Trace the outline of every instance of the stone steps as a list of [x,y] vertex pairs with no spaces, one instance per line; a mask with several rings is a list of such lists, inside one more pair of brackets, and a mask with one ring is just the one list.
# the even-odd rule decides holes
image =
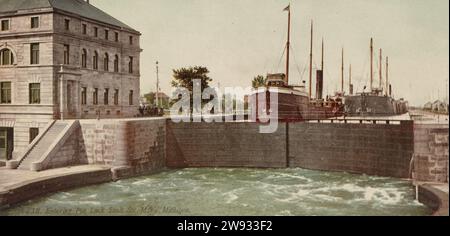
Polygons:
[[51,147],[51,145],[55,140],[61,133],[68,124],[66,122],[58,121],[47,131],[47,133],[42,138],[32,149],[24,158],[20,164],[19,163],[18,169],[25,170],[30,170],[31,168],[31,164],[34,162],[39,161],[43,154],[48,151]]

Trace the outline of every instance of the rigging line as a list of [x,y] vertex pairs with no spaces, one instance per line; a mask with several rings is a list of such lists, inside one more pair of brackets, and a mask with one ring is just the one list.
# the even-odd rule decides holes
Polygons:
[[[299,64],[298,64],[296,60],[295,53],[294,53],[293,54],[294,64],[295,64],[297,71],[298,72],[301,79],[302,79],[303,76],[300,70]],[[294,52],[293,46],[292,48],[291,44],[290,47],[292,50]]]
[[277,71],[281,64],[285,54],[286,53],[287,45],[285,45],[284,48],[283,52],[281,56],[277,66],[273,71]]

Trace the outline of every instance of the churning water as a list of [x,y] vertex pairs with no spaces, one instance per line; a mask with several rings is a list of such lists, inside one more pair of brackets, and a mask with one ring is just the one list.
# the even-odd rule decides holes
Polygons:
[[425,206],[415,201],[415,191],[410,182],[397,179],[327,172],[323,172],[300,169],[222,169],[207,168],[203,169],[194,169],[172,170],[149,176],[130,179],[58,193],[47,197],[30,201],[19,206],[5,211],[1,215],[272,215],[417,215],[428,215],[432,212]]

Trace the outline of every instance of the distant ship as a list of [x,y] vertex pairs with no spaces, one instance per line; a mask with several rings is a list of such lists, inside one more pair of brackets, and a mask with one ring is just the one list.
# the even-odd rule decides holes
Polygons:
[[388,77],[389,73],[388,68],[389,68],[388,57],[386,57],[386,68],[385,85],[383,89],[382,80],[382,52],[380,48],[379,83],[378,89],[373,87],[373,39],[371,39],[370,46],[370,87],[368,92],[365,92],[366,86],[363,91],[359,93],[353,94],[353,86],[351,83],[351,75],[350,78],[350,93],[348,96],[344,96],[344,113],[349,116],[392,116],[404,114],[408,112],[408,102],[403,99],[396,100],[392,96],[392,87],[389,83]]
[[[290,19],[291,17],[290,6],[284,9],[288,12],[288,31],[286,47],[286,73],[268,74],[264,87],[255,88],[250,95],[250,99],[255,102],[256,107],[251,108],[256,110],[256,116],[257,120],[266,116],[274,118],[271,109],[274,105],[278,105],[278,113],[276,119],[283,121],[300,121],[324,119],[341,116],[343,113],[343,104],[342,97],[327,97],[327,99],[322,99],[323,83],[323,40],[322,43],[322,63],[321,70],[317,70],[316,93],[316,99],[311,98],[312,82],[312,56],[313,28],[311,22],[311,45],[309,79],[309,94],[306,90],[305,82],[301,85],[289,85],[289,61],[290,39]],[[278,97],[277,104],[271,99],[274,95]],[[260,95],[265,96],[265,101],[258,101]],[[257,109],[261,102],[266,106],[259,110]],[[270,90],[274,88],[278,89],[276,93]]]

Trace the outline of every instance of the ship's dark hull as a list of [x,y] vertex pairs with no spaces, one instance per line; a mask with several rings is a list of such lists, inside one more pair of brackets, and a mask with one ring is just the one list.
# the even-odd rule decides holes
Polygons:
[[[255,105],[256,116],[258,119],[264,115],[264,114],[276,105],[278,106],[278,114],[277,119],[284,121],[299,121],[312,120],[325,119],[341,115],[336,108],[327,106],[318,106],[310,103],[310,99],[306,96],[293,93],[277,93],[265,91],[266,92],[262,92],[254,93],[250,96],[251,101],[257,101],[253,104]],[[263,111],[256,109],[256,107],[261,106],[261,101],[258,100],[258,94],[262,94],[260,93],[265,93],[266,107]],[[274,96],[278,96],[278,101],[273,101],[269,95]],[[273,118],[274,113],[269,112],[269,116]]]
[[409,110],[406,101],[396,100],[388,96],[366,95],[356,95],[354,96],[346,96],[344,104],[345,104],[345,113],[349,116],[359,116],[363,115],[366,116],[389,116],[405,114]]

